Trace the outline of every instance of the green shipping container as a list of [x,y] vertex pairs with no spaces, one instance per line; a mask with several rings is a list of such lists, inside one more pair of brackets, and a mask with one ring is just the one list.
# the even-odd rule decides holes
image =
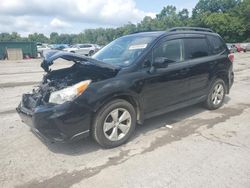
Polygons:
[[28,55],[28,56],[32,58],[36,58],[37,56],[37,47],[35,42],[0,42],[0,59],[4,59],[4,58],[6,54],[6,48],[20,48],[22,49],[23,55],[24,57]]

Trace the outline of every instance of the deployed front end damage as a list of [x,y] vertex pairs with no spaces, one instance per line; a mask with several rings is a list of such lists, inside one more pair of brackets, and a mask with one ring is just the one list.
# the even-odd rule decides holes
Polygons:
[[[83,97],[85,91],[89,86],[90,84],[113,77],[118,73],[119,68],[95,60],[87,57],[65,52],[52,51],[46,54],[41,66],[47,73],[44,76],[42,81],[31,93],[23,94],[21,102],[17,108],[17,110],[23,122],[29,125],[33,131],[40,137],[42,137],[51,141],[60,142],[74,140],[88,135],[90,127],[91,112],[90,108],[78,104],[75,100],[79,97]],[[50,66],[59,58],[75,62],[71,67],[57,70],[51,70]]]

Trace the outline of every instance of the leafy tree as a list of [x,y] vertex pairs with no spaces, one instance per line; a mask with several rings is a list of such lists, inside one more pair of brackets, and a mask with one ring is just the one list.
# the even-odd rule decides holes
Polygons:
[[178,13],[178,17],[182,20],[187,20],[189,17],[189,13],[188,9],[183,9]]
[[239,5],[240,6],[235,7],[235,8],[232,13],[235,16],[233,17],[238,17],[242,22],[246,29],[245,34],[244,41],[246,41],[250,42],[250,20],[249,22],[250,18],[250,0],[246,0],[242,1]]
[[40,33],[38,34],[39,33],[35,33],[33,34],[29,34],[28,36],[28,40],[31,41],[35,42],[48,43],[49,41],[49,40],[45,35]]
[[208,28],[213,28],[213,30],[221,35],[225,40],[229,42],[233,42],[242,41],[244,38],[244,34],[246,30],[246,29],[242,21],[242,20],[237,17],[232,17],[230,14],[226,13],[211,13],[205,20],[204,18],[204,22]]
[[12,41],[22,41],[26,40],[25,38],[21,38],[21,36],[16,32],[12,32],[11,34],[7,33],[0,33],[0,41],[5,41],[3,42]]
[[239,5],[240,1],[241,0],[200,0],[196,5],[194,9],[193,10],[193,18],[197,18],[196,17],[201,15],[206,12],[213,13],[217,12],[217,13],[221,12],[224,13],[228,11],[238,5]]
[[157,14],[156,17],[158,19],[162,19],[168,16],[172,16],[176,14],[176,7],[171,5],[167,5],[169,6],[164,7],[160,13],[161,14]]
[[50,43],[54,44],[58,42],[58,40],[59,36],[57,32],[52,32],[50,35]]

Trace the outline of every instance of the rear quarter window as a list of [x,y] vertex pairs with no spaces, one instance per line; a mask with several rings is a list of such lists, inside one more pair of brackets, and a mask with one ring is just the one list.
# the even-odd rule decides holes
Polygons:
[[185,54],[185,59],[193,59],[198,58],[205,57],[209,55],[209,47],[206,38],[185,38],[187,39],[182,39],[184,40]]
[[216,36],[208,35],[207,37],[212,49],[211,48],[212,54],[218,54],[224,51],[225,50],[225,46],[223,41],[222,41],[220,37]]

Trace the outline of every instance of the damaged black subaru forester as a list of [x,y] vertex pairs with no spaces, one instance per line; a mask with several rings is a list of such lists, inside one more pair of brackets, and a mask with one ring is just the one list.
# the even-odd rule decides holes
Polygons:
[[[91,134],[100,145],[107,148],[119,146],[127,141],[135,129],[136,124],[142,124],[145,119],[174,110],[198,103],[204,103],[207,108],[212,110],[220,107],[223,103],[225,95],[229,93],[234,77],[232,65],[233,58],[220,36],[209,29],[199,28],[175,28],[165,32],[146,32],[133,34],[119,38],[107,45],[92,57],[86,57],[71,53],[52,51],[46,54],[41,65],[46,72],[40,85],[30,93],[24,94],[17,110],[23,121],[30,126],[32,131],[40,137],[56,142],[62,142],[71,141],[82,138]],[[71,67],[57,70],[51,70],[51,65],[59,58],[74,62]]]

